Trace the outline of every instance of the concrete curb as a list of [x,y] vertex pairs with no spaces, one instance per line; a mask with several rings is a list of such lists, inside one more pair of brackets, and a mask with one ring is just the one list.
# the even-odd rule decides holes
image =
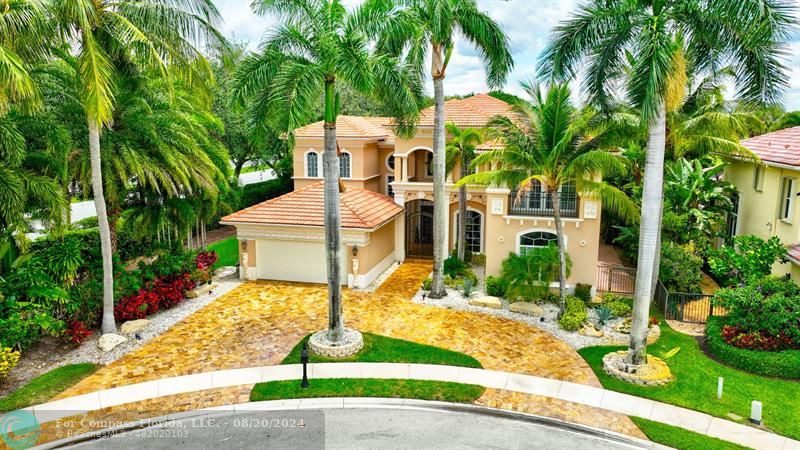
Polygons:
[[[365,378],[408,379],[457,382],[553,398],[647,419],[685,429],[755,449],[774,450],[800,450],[800,441],[688,409],[586,385],[528,375],[472,368],[424,364],[380,363],[316,363],[308,366],[310,378]],[[93,392],[37,405],[24,409],[34,414],[40,424],[86,412],[170,395],[263,382],[300,379],[302,375],[301,364],[290,365],[266,366],[216,371],[162,379]],[[316,399],[315,403],[325,403],[333,400]],[[311,400],[297,400],[298,405]],[[295,400],[286,400],[287,406]]]

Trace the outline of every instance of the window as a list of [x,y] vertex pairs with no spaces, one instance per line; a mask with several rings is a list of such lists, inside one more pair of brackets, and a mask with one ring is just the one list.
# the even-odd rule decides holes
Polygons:
[[733,245],[733,238],[735,237],[738,230],[739,208],[740,198],[738,192],[731,195],[731,201],[733,205],[733,209],[728,213],[727,218],[726,229],[726,233],[724,237],[725,241],[728,245]]
[[351,155],[348,153],[343,153],[339,156],[340,172],[340,178],[351,178]]
[[314,152],[309,152],[306,156],[306,175],[309,177],[318,177],[318,154]]
[[[466,231],[465,235],[466,247],[471,253],[481,253],[482,249],[481,245],[482,239],[482,216],[480,212],[472,210],[467,210],[466,219]],[[456,239],[459,235],[460,229],[459,213],[456,211],[455,222],[455,233]]]
[[761,165],[756,165],[754,172],[753,185],[753,189],[758,192],[761,192],[763,189],[764,171],[764,167]]
[[386,164],[390,171],[394,172],[395,170],[395,158],[393,154],[391,154],[387,156]]
[[461,170],[460,177],[465,177],[471,174],[473,174],[477,172],[476,168],[472,168],[470,167],[471,161],[470,159],[464,158],[461,163]]
[[387,175],[387,187],[386,191],[388,196],[394,197],[394,193],[393,191],[392,184],[395,180],[395,176],[393,175]]
[[557,235],[552,233],[540,231],[534,231],[536,232],[531,232],[521,235],[519,239],[519,254],[525,254],[530,250],[536,248],[542,248],[547,247],[552,244],[557,244],[558,240]]
[[785,177],[782,179],[781,198],[780,211],[779,215],[780,219],[787,222],[791,222],[793,212],[794,184],[794,179]]
[[433,176],[433,153],[429,152],[428,151],[426,158],[425,167],[426,165],[426,172],[427,176]]

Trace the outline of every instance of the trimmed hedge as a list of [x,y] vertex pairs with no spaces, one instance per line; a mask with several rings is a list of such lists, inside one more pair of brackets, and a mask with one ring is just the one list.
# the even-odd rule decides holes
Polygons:
[[291,179],[286,180],[278,178],[270,180],[246,185],[241,188],[240,208],[245,208],[285,194],[292,191],[293,183]]
[[706,328],[707,344],[708,351],[717,359],[730,366],[751,373],[767,376],[794,379],[800,379],[800,350],[788,350],[777,352],[760,351],[741,349],[728,344],[723,340],[721,332],[724,325],[724,317],[709,317]]

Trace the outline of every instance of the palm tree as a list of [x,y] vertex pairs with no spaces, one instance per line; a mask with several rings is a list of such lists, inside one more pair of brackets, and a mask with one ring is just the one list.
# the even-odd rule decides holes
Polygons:
[[439,298],[446,296],[444,284],[443,263],[446,254],[445,241],[449,203],[445,190],[446,169],[445,164],[445,130],[444,81],[457,34],[461,36],[477,48],[483,60],[487,74],[487,81],[490,87],[501,87],[513,65],[507,36],[498,23],[478,9],[476,0],[397,0],[402,7],[386,14],[381,23],[385,30],[378,47],[397,55],[405,55],[408,61],[421,76],[430,56],[435,104],[433,147],[433,192],[434,196],[433,247],[434,264],[430,297]]
[[[692,73],[713,73],[726,64],[734,65],[739,97],[744,101],[774,103],[787,83],[784,67],[780,60],[781,46],[786,40],[793,23],[791,1],[760,2],[684,0],[594,0],[581,5],[571,18],[557,27],[541,58],[541,78],[570,79],[585,65],[583,87],[592,102],[603,109],[612,102],[614,88],[623,83],[629,101],[638,109],[642,126],[648,127],[647,159],[644,180],[639,253],[630,348],[627,361],[633,364],[646,364],[646,343],[655,257],[659,252],[660,221],[662,204],[666,119],[667,113],[676,110],[685,96],[688,66]],[[633,63],[629,74],[625,78],[624,67],[630,58]]]
[[16,0],[10,2],[6,1],[2,6],[3,10],[0,14],[0,114],[6,113],[11,105],[39,106],[39,93],[30,71],[30,65],[47,55],[47,44],[51,38],[52,28],[46,16],[45,8],[39,0]]
[[[138,72],[146,68],[156,68],[165,79],[172,80],[169,68],[195,72],[208,67],[195,45],[207,41],[224,41],[213,27],[220,17],[211,0],[176,0],[168,2],[153,0],[124,0],[113,2],[62,0],[52,0],[49,4],[53,18],[66,41],[76,44],[79,90],[88,129],[89,151],[91,158],[91,183],[98,219],[103,265],[103,314],[101,330],[104,334],[116,332],[114,316],[112,244],[104,191],[100,138],[102,129],[110,127],[114,116],[115,99],[119,77],[124,73]],[[210,78],[194,72],[192,79],[203,80]]]
[[559,269],[559,295],[562,314],[566,303],[567,257],[564,242],[564,233],[561,218],[562,192],[569,191],[600,199],[606,208],[625,218],[635,218],[638,211],[630,198],[618,189],[602,181],[597,181],[598,176],[620,173],[626,169],[622,157],[607,151],[608,142],[614,138],[612,129],[590,130],[591,114],[581,114],[570,102],[570,91],[567,85],[551,85],[544,95],[538,85],[523,82],[522,87],[532,99],[528,102],[521,102],[514,106],[520,120],[498,117],[488,124],[490,131],[503,143],[504,148],[483,153],[476,157],[473,164],[499,163],[500,169],[470,175],[460,180],[457,185],[477,184],[508,187],[513,190],[540,192],[547,197],[552,208],[558,243]]
[[370,1],[349,13],[339,0],[257,0],[252,4],[258,14],[274,13],[283,19],[262,44],[261,53],[247,57],[237,73],[233,99],[239,102],[249,101],[253,122],[265,121],[278,130],[285,130],[291,135],[293,130],[312,121],[316,102],[324,98],[324,152],[323,161],[325,232],[329,309],[327,337],[332,342],[340,341],[344,333],[341,294],[341,234],[339,165],[336,125],[338,110],[337,83],[348,85],[355,90],[382,99],[395,116],[397,132],[405,136],[411,132],[418,113],[417,101],[421,94],[420,83],[413,73],[398,64],[395,58],[370,53],[365,26],[381,18]]
[[[446,165],[448,174],[456,169],[460,170],[459,178],[468,175],[468,169],[476,155],[477,146],[483,142],[483,136],[480,130],[470,128],[462,129],[450,122],[447,126],[447,131],[451,137],[448,142],[446,149]],[[457,244],[458,258],[464,260],[466,244],[466,228],[467,198],[466,185],[459,185],[459,192],[458,229]]]

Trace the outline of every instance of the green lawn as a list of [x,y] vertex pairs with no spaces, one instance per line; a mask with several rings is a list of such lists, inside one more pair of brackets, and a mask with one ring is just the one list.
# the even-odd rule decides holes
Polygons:
[[61,366],[35,378],[25,385],[14,391],[6,397],[0,398],[0,412],[12,411],[33,405],[43,403],[77,383],[97,370],[99,366],[88,363]]
[[217,262],[214,265],[214,269],[225,266],[235,266],[239,263],[238,244],[238,240],[235,235],[208,245],[208,250],[212,250],[216,252],[219,258]]
[[[386,337],[364,332],[364,347],[358,354],[348,358],[340,359],[331,359],[318,356],[310,353],[310,362],[377,362],[400,363],[437,364],[456,366],[482,368],[481,364],[474,358],[465,354],[427,345],[419,344],[403,340]],[[310,335],[300,341],[283,360],[281,364],[295,364],[300,362],[300,353],[303,345]]]
[[[660,357],[675,347],[680,347],[681,351],[667,361],[676,380],[663,387],[646,387],[630,384],[608,376],[602,369],[602,358],[606,353],[622,349],[622,347],[589,347],[578,351],[591,366],[605,388],[692,409],[730,420],[727,413],[733,413],[746,419],[749,415],[752,400],[759,400],[764,404],[763,416],[765,426],[780,434],[800,439],[800,421],[798,415],[800,400],[800,382],[767,378],[750,374],[719,364],[702,353],[695,339],[672,330],[666,323],[661,322],[661,337],[657,343],[648,347],[648,352]],[[724,378],[724,393],[721,401],[716,398],[717,380],[720,376]]]
[[647,436],[651,441],[674,448],[678,450],[706,450],[710,449],[721,450],[743,450],[748,448],[725,441],[693,432],[680,428],[636,417],[630,417],[634,422]]
[[482,395],[485,389],[481,386],[457,383],[419,380],[380,379],[361,379],[340,378],[310,380],[310,387],[306,389],[300,388],[298,380],[280,381],[260,383],[255,386],[250,395],[250,401],[262,401],[295,398],[348,397],[365,397],[406,398],[465,403],[471,403]]

